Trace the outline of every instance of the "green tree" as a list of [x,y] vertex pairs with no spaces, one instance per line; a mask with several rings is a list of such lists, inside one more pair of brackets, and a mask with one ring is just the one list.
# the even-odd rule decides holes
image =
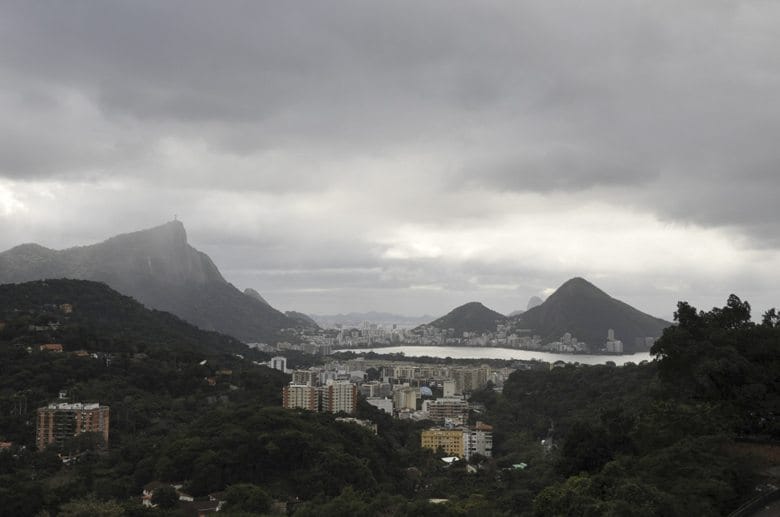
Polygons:
[[114,501],[100,501],[91,496],[87,498],[78,499],[68,502],[62,505],[58,514],[59,517],[120,517],[125,515],[124,509]]
[[780,326],[780,315],[775,308],[771,308],[763,315],[762,320],[762,325],[767,327],[772,328]]
[[169,509],[175,507],[179,501],[179,497],[174,487],[170,486],[163,486],[162,487],[155,489],[151,500],[153,504],[165,509]]
[[266,513],[270,508],[272,500],[268,493],[260,487],[256,485],[243,483],[228,486],[225,491],[225,498],[226,504],[224,510],[230,512]]
[[583,421],[576,421],[570,430],[564,442],[559,467],[560,471],[568,476],[582,472],[593,472],[598,470],[612,458],[613,453],[606,439],[606,430],[599,426],[595,426]]

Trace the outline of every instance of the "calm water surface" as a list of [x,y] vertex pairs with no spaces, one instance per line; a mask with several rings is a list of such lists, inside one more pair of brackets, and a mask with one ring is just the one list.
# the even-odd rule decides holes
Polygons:
[[394,346],[390,347],[350,349],[341,349],[336,351],[349,351],[360,353],[375,352],[381,354],[403,353],[406,357],[417,357],[424,356],[459,359],[504,359],[531,360],[535,359],[548,362],[563,361],[572,363],[576,362],[584,364],[604,364],[610,360],[619,366],[629,362],[638,363],[645,360],[649,361],[653,359],[648,352],[622,355],[600,355],[552,353],[539,351],[486,347],[455,346]]

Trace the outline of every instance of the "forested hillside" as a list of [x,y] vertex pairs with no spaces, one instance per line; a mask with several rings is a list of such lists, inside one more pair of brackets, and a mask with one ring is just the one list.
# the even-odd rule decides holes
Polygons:
[[775,310],[769,311],[759,324],[752,322],[749,304],[732,295],[725,307],[702,313],[681,301],[675,314],[677,325],[667,328],[652,350],[658,359],[654,363],[617,368],[606,366],[556,368],[549,372],[515,372],[505,387],[503,396],[489,398],[490,413],[496,425],[498,458],[503,454],[520,461],[537,451],[531,444],[547,430],[555,446],[538,465],[547,465],[536,474],[543,481],[530,484],[528,497],[515,497],[515,511],[540,515],[726,515],[754,492],[753,488],[761,479],[765,459],[744,454],[741,442],[764,443],[767,451],[780,442],[780,328]]
[[[27,295],[3,299],[1,307],[15,306],[0,335],[0,441],[13,443],[0,451],[0,507],[10,515],[34,515],[44,510],[51,515],[188,515],[173,502],[170,508],[143,509],[138,496],[149,482],[176,483],[197,499],[223,490],[232,514],[351,515],[569,516],[574,515],[725,515],[754,495],[757,484],[774,480],[765,474],[768,458],[746,452],[744,442],[770,449],[780,437],[777,420],[780,337],[777,314],[770,310],[759,324],[751,322],[749,305],[733,296],[725,307],[702,313],[681,302],[676,315],[677,325],[666,330],[654,349],[656,362],[622,366],[569,366],[513,372],[500,394],[487,387],[471,397],[485,408],[469,417],[490,423],[494,429],[493,458],[477,457],[448,466],[432,451],[420,449],[420,431],[431,424],[396,420],[361,401],[357,416],[377,423],[378,435],[353,424],[337,422],[334,415],[280,409],[280,393],[289,376],[256,364],[238,354],[193,347],[198,339],[213,335],[173,331],[181,320],[173,319],[167,331],[158,315],[148,314],[148,333],[124,323],[135,310],[126,298],[105,298],[105,286],[80,282],[62,283],[62,298],[50,296],[45,307],[32,294],[44,286],[28,285]],[[87,438],[36,452],[34,409],[56,398],[63,389],[72,400],[98,401],[111,407],[111,437],[107,448],[97,450]],[[68,318],[62,317],[62,328],[73,327],[73,336],[94,336],[94,340],[66,341],[65,353],[37,351],[38,327],[47,327],[66,302],[73,305]],[[76,318],[93,296],[103,304],[104,321]],[[78,458],[64,465],[57,452]]]
[[184,354],[242,352],[247,350],[246,346],[236,339],[219,333],[204,331],[167,312],[148,309],[132,298],[119,294],[103,283],[81,280],[53,279],[17,284],[0,285],[0,320],[6,320],[5,337],[29,344],[57,342],[64,344],[67,350],[89,349],[107,352],[133,352],[170,351]]

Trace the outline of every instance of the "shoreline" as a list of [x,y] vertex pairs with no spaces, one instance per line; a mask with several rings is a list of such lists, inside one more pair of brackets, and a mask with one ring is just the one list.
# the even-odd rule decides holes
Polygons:
[[434,345],[412,344],[392,344],[390,345],[374,345],[366,347],[341,348],[333,350],[334,353],[341,352],[375,351],[383,349],[407,347],[428,348],[453,348],[476,349],[499,350],[527,352],[531,353],[536,352],[548,354],[563,355],[607,356],[610,357],[618,357],[631,356],[639,354],[649,354],[649,350],[645,352],[616,353],[606,352],[558,352],[539,349],[516,348],[512,348],[500,346],[451,345]]
[[465,359],[540,361],[551,363],[562,362],[595,365],[613,363],[619,366],[629,363],[639,363],[653,360],[649,352],[617,355],[612,354],[554,353],[542,351],[503,348],[497,347],[439,346],[416,345],[405,345],[401,346],[388,346],[364,348],[333,349],[333,353],[342,352],[350,352],[360,356],[372,352],[378,354],[402,354],[407,357],[429,357],[441,359],[449,358],[454,360]]

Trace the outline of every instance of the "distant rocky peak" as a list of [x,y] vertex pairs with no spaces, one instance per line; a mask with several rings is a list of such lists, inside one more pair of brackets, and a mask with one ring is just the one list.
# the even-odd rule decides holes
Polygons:
[[526,310],[529,310],[533,308],[542,304],[543,300],[538,296],[533,296],[529,299]]

